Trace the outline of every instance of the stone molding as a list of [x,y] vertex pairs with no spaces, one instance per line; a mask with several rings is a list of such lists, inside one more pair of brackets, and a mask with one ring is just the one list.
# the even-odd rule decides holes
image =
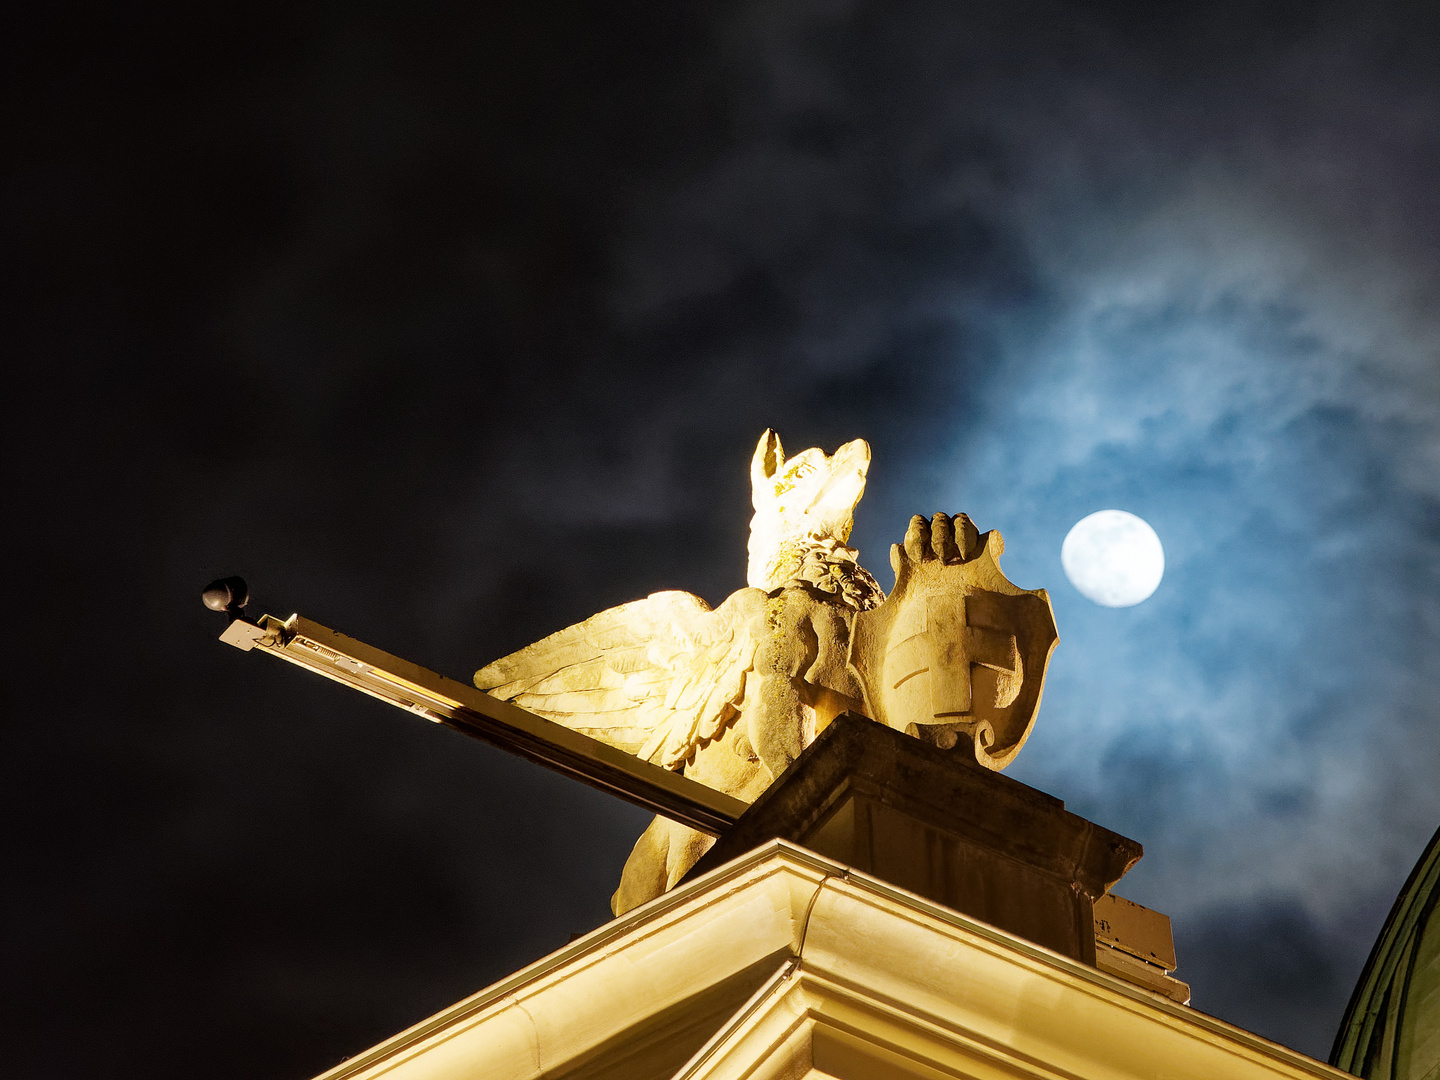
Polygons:
[[568,1078],[873,1077],[994,1077],[1198,1080],[1321,1077],[1340,1080],[1345,1073],[1041,947],[777,839],[657,899],[324,1074],[323,1080],[426,1080]]

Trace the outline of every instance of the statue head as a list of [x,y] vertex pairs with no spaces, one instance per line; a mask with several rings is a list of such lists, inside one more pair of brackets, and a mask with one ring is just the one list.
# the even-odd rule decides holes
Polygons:
[[854,439],[829,456],[816,447],[786,459],[779,435],[768,428],[760,439],[751,465],[752,497],[755,513],[751,524],[747,578],[750,586],[769,590],[785,584],[807,548],[818,542],[847,543],[852,526],[854,509],[863,494],[871,453],[865,440]]

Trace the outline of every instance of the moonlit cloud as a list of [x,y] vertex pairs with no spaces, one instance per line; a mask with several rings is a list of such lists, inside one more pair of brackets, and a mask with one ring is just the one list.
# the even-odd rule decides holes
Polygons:
[[[1433,131],[1414,120],[1422,104],[1365,63],[1363,40],[1317,29],[1273,57],[1239,61],[1221,96],[1204,84],[1166,83],[1119,53],[1091,68],[1014,70],[993,61],[994,33],[927,6],[901,13],[854,67],[861,30],[825,10],[790,5],[760,30],[769,78],[755,82],[734,149],[672,191],[625,253],[624,267],[681,266],[678,275],[622,278],[628,316],[642,321],[762,280],[785,319],[773,338],[727,343],[716,364],[791,364],[805,377],[844,386],[855,428],[878,444],[870,494],[855,537],[877,570],[908,513],[961,509],[1007,536],[1006,571],[1021,586],[1049,586],[1062,633],[1037,731],[1013,773],[1147,844],[1147,858],[1121,891],[1171,913],[1196,976],[1196,1002],[1323,1056],[1375,926],[1440,814],[1440,668],[1428,656],[1437,621],[1436,493],[1440,491],[1440,298],[1434,257],[1418,240],[1434,233],[1437,207],[1408,164],[1434,152]],[[1105,506],[1124,506],[1151,522],[1166,541],[1167,577],[1154,597],[1134,610],[1098,610],[1074,594],[1059,567],[1059,544],[1072,522]],[[1229,935],[1304,941],[1306,1008],[1291,1009],[1219,960]],[[907,363],[927,390],[889,415],[883,397],[853,405],[864,392],[902,389]],[[1340,96],[1317,71],[1347,80]],[[794,390],[799,374],[767,384]]]
[[[1081,262],[1047,259],[1061,303],[1040,343],[1027,334],[1012,352],[1026,379],[989,381],[984,426],[956,449],[952,502],[1007,534],[1009,572],[1021,585],[1050,585],[1061,633],[1039,729],[1014,772],[1040,787],[1063,792],[1084,812],[1145,840],[1148,858],[1121,890],[1172,914],[1182,943],[1200,952],[1197,1004],[1225,1011],[1243,998],[1223,966],[1210,964],[1201,927],[1246,924],[1248,908],[1290,910],[1320,947],[1337,1000],[1368,946],[1362,913],[1383,910],[1440,811],[1432,778],[1440,764],[1436,667],[1421,656],[1433,632],[1437,555],[1428,465],[1437,433],[1435,401],[1425,373],[1434,327],[1394,327],[1388,303],[1374,308],[1346,293],[1348,268],[1324,269],[1325,243],[1296,240],[1304,220],[1265,220],[1249,208],[1189,194],[1132,222],[1108,220],[1106,250]],[[1057,572],[1057,543],[1076,516],[1118,503],[1152,521],[1167,541],[1167,577],[1156,596],[1132,612],[1103,612],[1079,601]],[[1334,1021],[1312,1004],[1273,1023],[1319,1053]]]
[[[222,1063],[235,1075],[310,1076],[596,926],[644,815],[610,798],[218,645],[195,591],[218,573],[246,573],[259,609],[301,612],[454,676],[609,606],[672,587],[718,601],[744,583],[749,455],[767,425],[793,449],[866,437],[875,453],[853,540],[879,578],[910,514],[962,510],[1005,535],[1011,580],[1051,591],[1061,638],[1035,733],[1012,772],[1147,847],[1121,892],[1170,913],[1196,1006],[1321,1057],[1385,911],[1440,815],[1440,95],[1440,34],[1428,9],[1379,3],[1202,5],[744,0],[705,5],[278,7],[214,21],[195,6],[119,23],[35,9],[48,45],[20,33],[13,72],[25,128],[14,137],[3,255],[13,261],[6,460],[17,677],[7,689],[21,735],[0,763],[16,848],[6,954],[16,1025],[42,1034],[17,1049],[16,1070],[51,1076],[194,1074]],[[1069,588],[1058,559],[1066,529],[1105,506],[1140,514],[1164,539],[1166,575],[1137,608],[1099,609]],[[81,674],[94,693],[54,697]]]

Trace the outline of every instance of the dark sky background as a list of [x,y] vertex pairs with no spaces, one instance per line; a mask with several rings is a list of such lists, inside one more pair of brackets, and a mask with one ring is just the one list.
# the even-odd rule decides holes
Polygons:
[[[1052,592],[1061,638],[1036,731],[1011,773],[1146,845],[1147,857],[1118,891],[1170,914],[1196,1007],[1321,1057],[1388,906],[1440,815],[1440,28],[1429,4],[792,2],[29,6],[1,35],[5,503],[3,1010],[11,1077],[308,1077],[597,926],[644,813],[278,663],[226,649],[197,592],[213,575],[243,572],[261,612],[301,613],[454,676],[605,607],[670,587],[718,601],[744,583],[749,454],[767,424],[794,450],[867,437],[875,459],[853,542],[880,579],[910,513],[963,510],[1006,536],[1009,577]],[[1064,581],[1059,543],[1074,520],[1113,505],[1149,519],[1167,547],[1167,576],[1152,600],[1129,610],[1095,608]]]

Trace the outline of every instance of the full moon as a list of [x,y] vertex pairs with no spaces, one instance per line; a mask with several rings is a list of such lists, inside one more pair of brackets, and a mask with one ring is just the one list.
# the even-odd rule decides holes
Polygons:
[[1097,604],[1109,607],[1127,607],[1141,603],[1158,588],[1164,572],[1164,552],[1159,538],[1151,526],[1139,517],[1124,511],[1111,509],[1090,514],[1072,527],[1062,544],[1061,559],[1065,574],[1080,593]]

